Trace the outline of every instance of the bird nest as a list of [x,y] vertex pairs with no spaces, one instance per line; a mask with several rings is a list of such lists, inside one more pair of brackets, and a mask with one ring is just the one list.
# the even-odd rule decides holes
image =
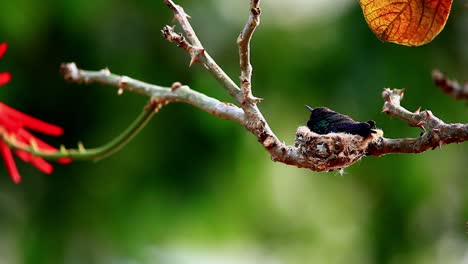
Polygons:
[[310,169],[317,171],[329,171],[342,169],[360,160],[366,153],[367,147],[370,142],[382,137],[383,133],[381,130],[375,130],[378,132],[365,137],[344,133],[339,133],[319,134],[312,132],[307,126],[302,126],[297,129],[295,145],[298,149],[300,156]]

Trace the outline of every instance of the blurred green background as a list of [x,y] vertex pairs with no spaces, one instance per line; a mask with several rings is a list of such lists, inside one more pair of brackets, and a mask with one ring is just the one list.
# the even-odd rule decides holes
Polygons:
[[[468,220],[468,149],[466,144],[453,144],[418,155],[390,155],[378,158],[369,156],[346,170],[344,177],[335,172],[319,173],[275,163],[250,134],[236,123],[218,119],[188,105],[172,104],[163,109],[133,141],[118,153],[100,162],[77,162],[67,166],[57,165],[53,175],[43,175],[30,165],[17,161],[24,181],[19,185],[13,184],[3,165],[0,172],[0,263],[72,263],[160,263],[181,264],[204,263],[261,263],[468,263],[468,243],[465,224]],[[468,106],[443,94],[431,82],[430,71],[437,67],[458,79],[468,78],[468,9],[463,1],[455,1],[446,29],[431,43],[416,49],[380,42],[368,29],[356,0],[276,1],[264,1],[262,23],[253,39],[254,94],[265,99],[259,106],[279,137],[292,145],[297,126],[305,124],[309,114],[303,104],[329,107],[360,120],[374,119],[387,137],[417,137],[421,131],[381,113],[383,87],[407,88],[403,105],[409,109],[427,108],[447,122],[467,122]],[[148,98],[127,92],[118,97],[115,88],[98,85],[67,84],[58,71],[60,63],[73,61],[86,70],[107,67],[112,71],[152,83],[169,86],[177,80],[222,101],[230,101],[224,90],[198,65],[188,68],[188,55],[161,37],[160,28],[172,22],[171,13],[160,0],[129,1],[91,0],[74,1],[2,0],[0,4],[0,40],[9,42],[9,49],[0,63],[0,71],[10,71],[13,76],[11,83],[0,89],[1,100],[17,109],[66,128],[62,138],[41,137],[57,146],[62,143],[72,147],[80,140],[90,147],[99,145],[118,135],[138,114]],[[235,41],[248,15],[248,1],[211,0],[181,1],[206,48],[235,81],[239,75],[238,53]]]

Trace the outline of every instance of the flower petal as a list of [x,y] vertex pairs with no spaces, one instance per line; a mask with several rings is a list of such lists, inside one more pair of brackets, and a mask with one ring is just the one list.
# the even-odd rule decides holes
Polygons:
[[70,158],[60,158],[56,160],[57,163],[62,164],[68,164],[72,163],[72,159]]
[[11,74],[7,72],[3,72],[1,73],[0,74],[0,86],[7,84],[11,79]]
[[33,157],[31,153],[21,150],[15,150],[15,154],[22,160],[25,162],[29,162],[31,161]]
[[8,173],[9,171],[10,176],[15,183],[19,183],[21,181],[21,177],[17,169],[11,150],[3,141],[0,141],[0,153],[2,154]]
[[2,111],[1,102],[0,104],[0,126],[2,127],[7,131],[11,133],[15,133],[17,130],[21,129],[21,123],[16,120],[13,118],[11,118]]
[[52,173],[54,169],[53,166],[42,158],[36,157],[34,157],[31,162],[35,167],[41,171],[46,174],[50,174]]
[[42,158],[38,157],[35,157],[31,154],[27,152],[20,150],[16,150],[15,152],[18,157],[24,161],[30,163],[38,169],[44,173],[49,174],[53,173],[53,166]]
[[30,116],[6,105],[7,104],[0,103],[0,109],[16,119],[20,120],[25,128],[28,128],[41,133],[54,136],[59,136],[63,134],[63,130],[61,127],[51,124],[45,122],[36,118]]
[[3,42],[4,43],[0,43],[0,58],[3,56],[7,49],[7,43]]

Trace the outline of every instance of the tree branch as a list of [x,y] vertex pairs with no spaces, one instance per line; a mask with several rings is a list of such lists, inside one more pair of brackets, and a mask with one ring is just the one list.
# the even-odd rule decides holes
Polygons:
[[436,69],[432,71],[432,77],[435,84],[445,93],[453,97],[458,100],[458,99],[467,100],[468,98],[468,82],[466,82],[462,85],[458,82],[457,81],[448,79],[443,73]]
[[78,69],[75,63],[61,64],[61,71],[65,79],[72,82],[89,84],[92,83],[100,83],[112,86],[118,88],[120,93],[124,90],[131,91],[151,97],[159,101],[162,100],[167,103],[176,102],[182,102],[190,104],[201,109],[206,112],[223,119],[227,119],[235,121],[241,124],[245,124],[245,116],[242,109],[229,103],[225,103],[193,90],[188,86],[175,83],[171,88],[154,85],[133,79],[129,77],[112,74],[107,68],[100,71],[89,71]]
[[393,115],[401,119],[406,122],[413,127],[419,127],[425,131],[425,125],[432,129],[439,127],[445,124],[443,121],[433,115],[431,111],[427,110],[421,112],[419,107],[415,112],[411,112],[402,107],[401,107],[400,103],[403,98],[404,94],[404,89],[395,89],[391,90],[387,88],[383,90],[382,96],[385,102],[383,108],[382,112],[386,113],[391,116]]
[[433,115],[431,111],[427,110],[421,112],[418,108],[415,112],[411,112],[401,106],[400,103],[404,94],[404,90],[395,89],[391,90],[387,88],[381,95],[385,101],[383,112],[401,119],[408,123],[410,126],[419,127],[425,131],[425,125],[431,129],[425,132],[418,138],[387,139],[382,137],[378,140],[370,143],[367,151],[367,155],[379,156],[392,153],[418,153],[423,152],[429,149],[434,149],[445,144],[458,143],[468,140],[468,124],[462,124],[458,123],[450,124],[445,123],[440,119]]
[[[92,83],[97,82],[148,96],[159,102],[184,102],[194,105],[215,116],[235,121],[244,126],[257,137],[259,141],[271,155],[272,160],[316,171],[328,171],[344,168],[358,161],[365,155],[380,156],[393,153],[418,153],[447,144],[468,141],[468,124],[447,124],[435,116],[428,110],[411,112],[401,106],[401,101],[404,95],[403,90],[393,89],[395,90],[385,89],[382,95],[384,102],[383,112],[401,119],[411,126],[431,129],[417,138],[408,138],[390,139],[375,135],[365,139],[360,136],[341,133],[333,133],[325,135],[319,135],[312,132],[306,127],[299,127],[296,133],[296,146],[287,146],[275,136],[261,115],[253,119],[249,119],[239,107],[224,103],[192,90],[187,86],[182,86],[176,82],[171,88],[148,84],[128,77],[111,74],[107,69],[99,71],[87,71],[78,69],[74,63],[62,64],[62,72],[67,80],[79,83]],[[18,148],[36,154],[39,154],[28,147]],[[75,151],[66,156],[59,157],[72,157],[79,152]],[[47,155],[37,155],[47,158]]]

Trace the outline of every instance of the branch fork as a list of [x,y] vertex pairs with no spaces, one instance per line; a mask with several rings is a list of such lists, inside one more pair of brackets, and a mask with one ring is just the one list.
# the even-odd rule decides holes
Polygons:
[[391,116],[395,116],[407,122],[411,126],[415,127],[419,127],[426,132],[425,125],[432,129],[440,126],[446,123],[433,115],[431,111],[427,110],[421,112],[419,107],[415,112],[411,112],[400,106],[400,103],[403,98],[405,89],[396,89],[392,90],[388,88],[383,90],[382,96],[385,101],[382,112],[386,113]]
[[190,68],[195,62],[201,62],[201,61],[200,57],[204,57],[205,56],[205,52],[204,48],[197,47],[190,44],[185,38],[182,33],[175,33],[174,29],[175,27],[176,26],[170,27],[172,26],[165,26],[161,31],[163,35],[169,42],[173,42],[177,43],[177,46],[183,49],[187,52],[188,52],[191,58],[189,65]]

